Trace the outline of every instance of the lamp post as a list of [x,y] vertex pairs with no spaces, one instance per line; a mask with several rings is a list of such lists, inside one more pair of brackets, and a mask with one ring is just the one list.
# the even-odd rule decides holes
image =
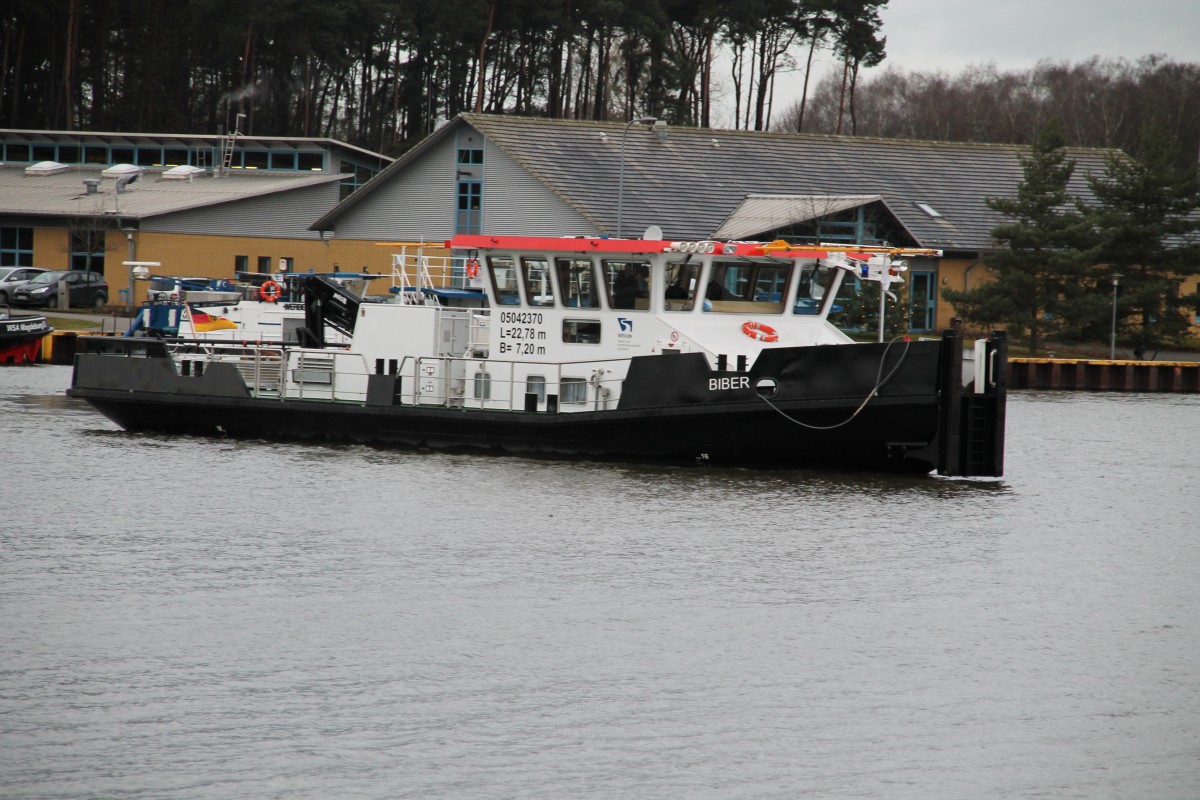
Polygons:
[[1117,325],[1117,306],[1119,279],[1123,277],[1122,273],[1112,275],[1113,294],[1112,309],[1112,321],[1110,345],[1110,360],[1115,360],[1115,352]]
[[[121,229],[125,235],[128,243],[128,259],[126,263],[134,262],[136,258],[136,245],[134,237],[136,230],[132,227],[126,227]],[[126,310],[131,316],[133,308],[134,280],[132,267],[130,267]]]
[[623,182],[624,184],[625,150],[626,140],[630,127],[636,124],[653,126],[659,121],[654,117],[640,117],[630,120],[626,125],[622,135],[620,155],[617,221],[617,238],[622,238]]

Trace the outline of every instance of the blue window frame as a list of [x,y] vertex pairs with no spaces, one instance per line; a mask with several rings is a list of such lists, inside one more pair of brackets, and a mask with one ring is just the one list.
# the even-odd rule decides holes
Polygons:
[[460,180],[458,184],[457,197],[457,210],[455,224],[455,233],[476,234],[481,233],[482,204],[482,181],[476,180]]
[[32,228],[10,227],[1,227],[0,232],[0,266],[9,267],[33,267],[33,244],[34,234]]

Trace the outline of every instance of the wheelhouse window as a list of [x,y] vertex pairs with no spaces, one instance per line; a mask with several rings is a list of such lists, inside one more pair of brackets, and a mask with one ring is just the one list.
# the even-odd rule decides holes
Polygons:
[[666,286],[664,293],[665,302],[664,307],[666,311],[690,311],[694,306],[694,293],[699,271],[699,264],[693,264],[686,260],[682,262],[668,263],[665,270]]
[[601,340],[601,322],[597,320],[575,319],[563,319],[563,342],[571,344],[599,344]]
[[561,258],[556,261],[558,282],[565,306],[571,308],[600,308],[599,296],[595,289],[596,284],[592,262],[588,259],[571,259]]
[[828,296],[836,275],[837,268],[821,264],[817,261],[803,263],[798,274],[796,293],[792,309],[795,315],[820,315],[824,300]]
[[551,285],[550,272],[548,261],[543,258],[521,258],[521,272],[524,283],[526,296],[531,306],[553,306],[555,301]]
[[497,302],[502,305],[519,305],[520,301],[517,278],[517,271],[512,258],[508,256],[488,256],[488,268]]
[[739,313],[770,314],[782,312],[784,295],[791,265],[748,262],[713,261],[705,292],[704,310],[719,313]]
[[628,310],[648,310],[650,293],[650,273],[649,264],[643,261],[605,260],[602,263],[602,276],[610,308]]
[[579,378],[563,377],[560,383],[560,404],[584,404],[587,400],[587,381],[583,378]]

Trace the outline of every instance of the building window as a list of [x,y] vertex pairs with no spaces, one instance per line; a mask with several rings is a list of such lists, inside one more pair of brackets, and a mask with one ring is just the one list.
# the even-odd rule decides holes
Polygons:
[[489,400],[491,397],[491,378],[489,373],[481,371],[474,374],[474,398],[478,400]]
[[302,171],[323,171],[324,167],[324,153],[318,152],[300,152],[298,155],[298,169]]
[[457,164],[462,165],[479,165],[483,163],[483,150],[476,148],[458,148]]
[[92,229],[76,229],[71,232],[71,269],[97,272],[103,274],[105,270],[105,231]]
[[457,196],[456,233],[477,234],[481,231],[482,180],[459,180],[458,185]]
[[248,256],[242,255],[235,255],[235,273],[242,272],[249,272],[248,260]]
[[30,145],[22,143],[8,143],[5,148],[5,160],[11,162],[28,162],[30,159]]
[[573,378],[565,377],[561,379],[560,388],[560,404],[582,404],[586,403],[587,397],[587,381],[582,378]]
[[33,267],[33,244],[34,234],[32,228],[2,227],[0,231],[0,266],[9,267]]
[[268,256],[259,256],[257,259],[257,272],[262,273],[270,273],[271,269],[271,258]]

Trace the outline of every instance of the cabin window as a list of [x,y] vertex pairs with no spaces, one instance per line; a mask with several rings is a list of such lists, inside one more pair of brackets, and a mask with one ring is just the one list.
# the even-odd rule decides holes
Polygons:
[[602,265],[602,274],[610,308],[625,310],[649,310],[650,276],[649,264],[643,261],[603,260]]
[[563,377],[560,383],[560,404],[584,404],[587,400],[587,381],[583,378],[579,378]]
[[545,258],[521,258],[522,274],[525,286],[525,292],[530,304],[534,306],[554,306],[554,298],[551,285],[549,265]]
[[483,371],[475,372],[474,379],[474,399],[481,400],[489,400],[491,397],[491,377],[489,373]]
[[536,395],[538,404],[544,403],[546,399],[546,381],[545,376],[531,375],[527,377],[526,386],[526,393]]
[[664,294],[665,301],[664,308],[668,311],[690,311],[694,306],[693,298],[700,265],[685,262],[667,263],[665,272],[666,280],[666,288]]
[[782,312],[790,264],[774,264],[714,261],[704,292],[703,310],[719,313],[756,314],[772,314]]
[[494,291],[498,304],[503,305],[520,305],[520,300],[517,279],[516,267],[512,258],[508,256],[489,256],[487,260]]
[[571,308],[600,308],[599,294],[595,291],[596,284],[592,262],[588,259],[571,259],[561,258],[556,261],[559,286],[565,306]]
[[563,319],[563,343],[599,344],[601,340],[601,322],[597,320],[571,319]]
[[836,274],[837,268],[823,265],[818,262],[810,262],[803,265],[799,273],[795,298],[793,306],[793,313],[799,315],[817,315],[821,313],[823,300],[828,294]]

